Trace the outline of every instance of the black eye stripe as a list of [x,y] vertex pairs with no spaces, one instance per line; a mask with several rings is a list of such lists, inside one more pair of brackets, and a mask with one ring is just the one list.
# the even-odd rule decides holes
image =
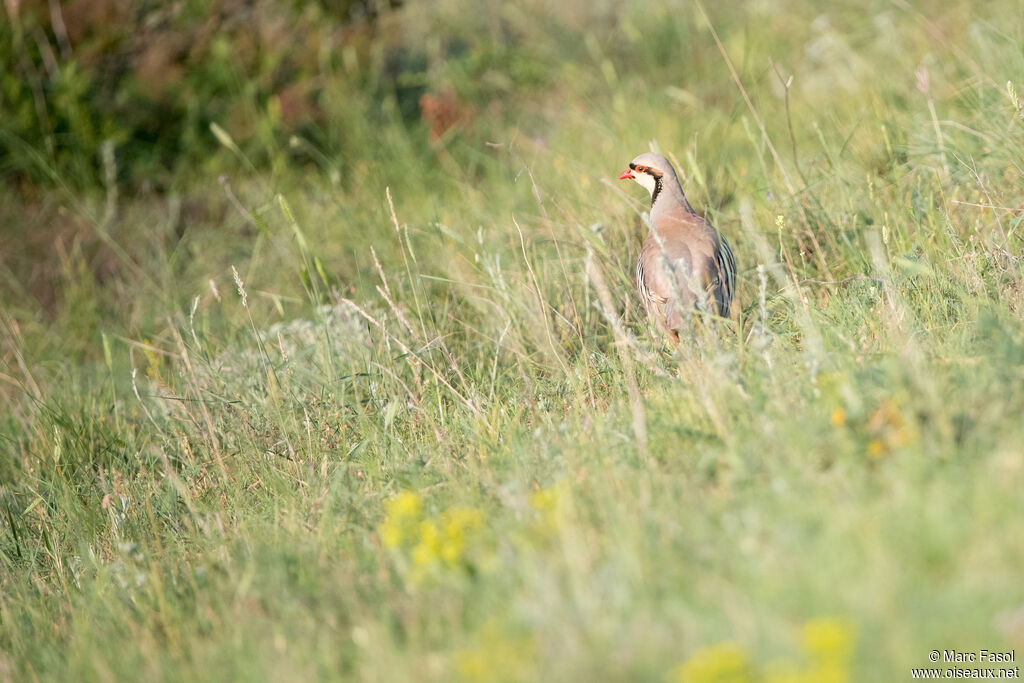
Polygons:
[[656,179],[660,179],[663,174],[656,169],[649,166],[640,165],[630,162],[629,164],[629,168],[637,172],[644,173]]

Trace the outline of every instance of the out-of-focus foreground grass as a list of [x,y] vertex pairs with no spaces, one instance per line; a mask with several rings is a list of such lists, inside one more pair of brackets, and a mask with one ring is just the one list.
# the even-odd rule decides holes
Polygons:
[[[3,67],[10,98],[13,74],[36,73],[51,130],[30,118],[0,118],[9,186],[0,192],[0,432],[0,680],[594,680],[791,681],[902,680],[935,649],[1024,648],[1024,340],[1021,250],[1024,183],[1024,18],[1018,2],[789,2],[693,3],[569,2],[479,3],[410,3],[377,18],[367,31],[338,39],[318,9],[281,18],[309,28],[307,38],[270,51],[274,34],[218,27],[230,40],[209,39],[211,56],[110,94],[113,115],[76,109],[74,62],[53,35],[53,73]],[[674,159],[689,196],[730,238],[741,266],[737,314],[702,326],[674,352],[646,328],[630,281],[647,202],[641,190],[612,180],[635,154],[654,148]],[[169,142],[122,118],[151,86],[190,116]],[[299,50],[308,55],[290,93],[285,65]],[[40,51],[50,34],[27,31],[18,45]]]

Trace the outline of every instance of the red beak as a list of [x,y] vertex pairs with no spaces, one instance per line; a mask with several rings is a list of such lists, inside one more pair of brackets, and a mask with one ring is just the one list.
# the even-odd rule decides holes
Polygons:
[[627,168],[626,170],[621,173],[618,179],[634,179],[633,173],[631,169]]

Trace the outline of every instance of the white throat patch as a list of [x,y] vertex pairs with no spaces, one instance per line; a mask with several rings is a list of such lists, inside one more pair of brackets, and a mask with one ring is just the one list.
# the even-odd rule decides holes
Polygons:
[[656,186],[656,181],[654,177],[646,173],[638,171],[633,171],[633,179],[647,190],[653,196]]

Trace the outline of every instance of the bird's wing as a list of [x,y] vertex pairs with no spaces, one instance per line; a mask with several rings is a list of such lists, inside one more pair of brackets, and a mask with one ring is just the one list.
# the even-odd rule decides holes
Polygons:
[[715,249],[713,228],[702,218],[680,206],[677,210],[660,212],[652,221],[652,229],[644,245],[642,255],[646,255],[650,265],[659,264],[659,268],[652,268],[654,283],[662,296],[668,297],[675,287],[672,277],[681,278],[680,282],[688,282],[693,279],[702,286],[710,283],[709,277],[713,272],[707,267]]
[[692,305],[706,292],[713,300],[719,314],[727,317],[735,287],[735,260],[729,244],[706,219],[691,212],[688,207],[680,206],[659,213],[653,221],[652,230],[645,242],[638,268],[645,275],[644,286],[662,302],[673,304],[665,310],[679,316],[681,310]]

